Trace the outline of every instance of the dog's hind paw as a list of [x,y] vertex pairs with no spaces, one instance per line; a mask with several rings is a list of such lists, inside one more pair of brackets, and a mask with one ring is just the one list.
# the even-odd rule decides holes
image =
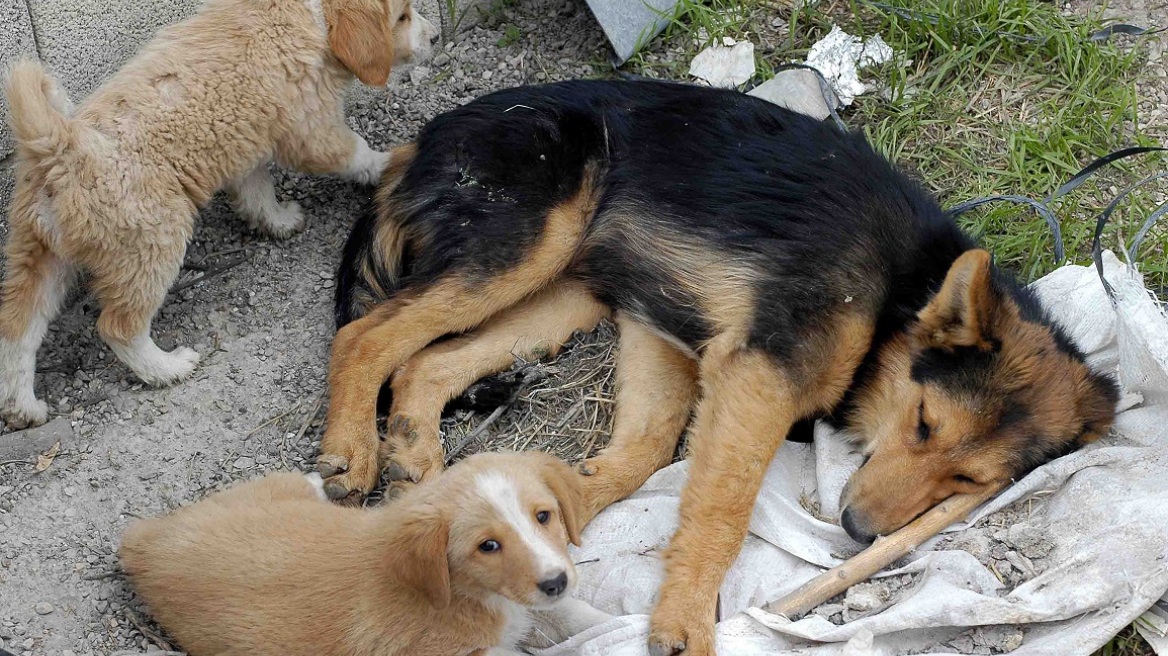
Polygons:
[[190,348],[180,347],[168,352],[162,352],[148,362],[134,363],[144,365],[132,367],[136,374],[143,382],[158,387],[171,385],[187,378],[192,374],[200,359],[200,354]]
[[329,453],[319,455],[317,462],[317,470],[324,479],[323,491],[329,499],[341,505],[355,506],[360,504],[377,482],[376,455],[373,462],[354,461],[342,455]]
[[35,398],[24,402],[9,401],[0,409],[0,413],[8,427],[14,430],[19,430],[44,424],[48,418],[48,406],[46,402]]

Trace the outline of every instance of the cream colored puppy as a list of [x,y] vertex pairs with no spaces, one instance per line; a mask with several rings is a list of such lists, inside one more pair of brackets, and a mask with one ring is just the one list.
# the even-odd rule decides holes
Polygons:
[[76,109],[38,63],[22,62],[12,69],[7,89],[18,155],[16,188],[10,212],[6,273],[0,308],[0,413],[13,428],[45,422],[48,407],[34,395],[35,358],[49,322],[56,317],[77,269],[87,271],[103,308],[97,326],[100,336],[139,378],[152,385],[169,385],[190,375],[200,356],[189,348],[162,351],[151,338],[150,323],[179,272],[198,209],[220,188],[228,189],[238,211],[254,228],[282,238],[301,230],[304,219],[297,203],[278,204],[268,166],[271,161],[307,172],[332,173],[364,183],[375,183],[389,158],[347,127],[342,111],[343,96],[354,77],[374,87],[386,84],[393,66],[426,55],[438,30],[413,10],[408,0],[209,0],[195,16],[167,28]]
[[123,568],[157,620],[193,656],[217,654],[475,656],[510,654],[525,637],[546,646],[608,619],[608,615],[570,597],[576,582],[576,570],[565,545],[579,542],[581,508],[579,476],[564,463],[546,453],[476,454],[379,509],[344,508],[326,502],[319,475],[277,474],[229,489],[163,518],[137,521],[124,533],[120,552]]

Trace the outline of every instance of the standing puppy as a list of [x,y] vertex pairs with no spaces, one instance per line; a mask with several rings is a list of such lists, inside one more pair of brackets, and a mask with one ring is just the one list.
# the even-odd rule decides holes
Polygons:
[[278,204],[268,166],[271,160],[308,172],[337,174],[366,184],[376,181],[389,159],[348,128],[342,112],[343,95],[354,76],[369,85],[384,86],[394,65],[426,54],[438,31],[404,0],[209,0],[196,16],[165,29],[76,110],[39,64],[24,61],[12,69],[7,91],[18,148],[17,183],[10,213],[7,266],[0,309],[0,414],[14,428],[45,422],[48,408],[34,393],[35,356],[50,321],[57,315],[77,268],[88,271],[103,309],[96,328],[104,341],[141,380],[154,385],[171,384],[190,375],[199,357],[191,348],[162,351],[150,336],[151,321],[180,270],[198,208],[226,186],[237,209],[253,227],[280,238],[302,229],[304,219],[297,203]]
[[343,508],[325,501],[319,476],[284,473],[249,482],[161,518],[136,522],[124,535],[120,553],[125,570],[159,622],[190,654],[320,655],[500,656],[508,653],[532,629],[532,611],[538,611],[538,636],[557,642],[609,617],[570,596],[577,578],[566,542],[579,543],[581,493],[577,477],[568,466],[550,455],[531,453],[474,455],[428,484],[416,487],[392,503],[375,510]]

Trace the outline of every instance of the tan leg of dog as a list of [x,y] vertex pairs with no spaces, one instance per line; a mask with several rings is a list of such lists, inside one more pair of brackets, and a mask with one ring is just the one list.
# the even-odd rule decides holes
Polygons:
[[691,464],[688,481],[682,493],[680,525],[664,555],[666,576],[651,621],[650,654],[661,656],[683,652],[688,656],[713,656],[716,602],[722,579],[741,548],[757,494],[770,461],[798,415],[794,401],[795,386],[765,353],[710,346],[701,363],[703,397],[698,405],[690,443]]
[[293,201],[282,205],[277,201],[273,179],[268,168],[268,162],[259,165],[243,176],[229,183],[228,188],[236,211],[244,217],[253,229],[280,239],[290,237],[304,228],[304,216],[299,204]]
[[832,333],[814,336],[801,355],[797,383],[768,353],[744,348],[742,335],[735,330],[722,334],[708,345],[699,366],[702,396],[698,404],[689,444],[690,476],[682,493],[679,526],[664,556],[666,574],[651,621],[649,645],[652,656],[665,656],[683,651],[686,656],[713,656],[717,595],[726,572],[739,553],[748,529],[756,497],[772,458],[795,420],[832,407],[844,394],[871,341],[872,322],[864,317],[843,315],[834,319]]
[[590,331],[608,314],[608,308],[596,301],[583,285],[575,282],[560,282],[494,317],[472,333],[427,347],[414,356],[393,375],[393,399],[387,440],[384,444],[382,460],[391,459],[388,464],[390,479],[417,482],[442,470],[444,455],[438,429],[444,405],[477,380],[511,367],[516,357],[535,359],[557,355],[575,330]]
[[617,360],[617,387],[613,433],[609,445],[596,456],[585,461],[580,468],[586,508],[585,524],[610,504],[626,497],[642,485],[651,475],[671,462],[679,439],[689,419],[697,394],[697,363],[674,345],[634,320],[618,315],[619,349]]
[[326,478],[325,489],[331,498],[354,502],[370,491],[377,482],[379,445],[375,426],[377,394],[382,383],[409,358],[441,335],[470,331],[503,310],[513,306],[558,278],[576,251],[595,206],[593,190],[587,183],[573,198],[549,212],[541,238],[516,266],[487,281],[464,280],[458,273],[416,292],[406,291],[376,308],[368,315],[340,329],[334,341],[330,369],[331,402],[328,413],[328,425],[317,466]]
[[166,297],[170,286],[179,273],[185,249],[185,243],[174,244],[159,242],[154,249],[126,251],[120,259],[107,254],[106,261],[117,261],[119,266],[106,266],[94,272],[93,287],[103,307],[97,323],[98,333],[119,359],[131,369],[137,377],[147,384],[161,386],[172,384],[190,376],[199,359],[199,354],[190,348],[180,347],[168,352],[161,349],[151,337],[151,321]]
[[351,130],[340,115],[328,114],[297,127],[299,131],[288,136],[277,147],[277,161],[307,173],[324,174],[335,174],[352,181],[368,185],[377,183],[383,171],[390,161],[390,154],[373,150],[364,138]]
[[10,427],[17,429],[44,423],[48,415],[47,403],[35,397],[34,386],[36,355],[50,322],[57,316],[74,277],[74,269],[52,253],[23,227],[13,225],[7,246],[7,267],[0,306],[0,412]]

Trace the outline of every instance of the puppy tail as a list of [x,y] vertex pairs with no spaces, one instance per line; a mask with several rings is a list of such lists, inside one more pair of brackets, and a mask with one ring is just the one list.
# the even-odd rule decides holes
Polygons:
[[24,60],[16,63],[10,70],[7,82],[6,94],[10,107],[9,121],[22,156],[34,164],[60,156],[64,151],[74,145],[77,135],[70,117],[72,105],[68,97],[39,62]]

